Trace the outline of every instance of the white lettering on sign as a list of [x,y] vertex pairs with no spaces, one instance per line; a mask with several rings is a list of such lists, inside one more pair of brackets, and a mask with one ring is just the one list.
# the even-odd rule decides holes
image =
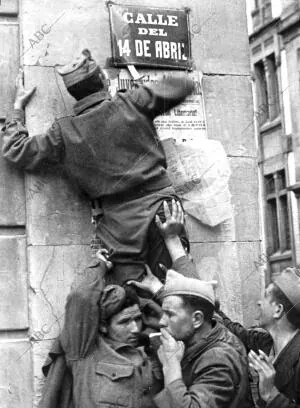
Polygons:
[[171,42],[170,45],[170,55],[171,59],[177,59],[177,47],[175,42]]
[[148,13],[145,15],[142,13],[137,13],[136,17],[134,17],[134,13],[132,12],[127,12],[123,13],[123,19],[126,23],[131,24],[144,24],[153,25],[174,26],[178,26],[178,16],[171,15],[167,15],[165,16],[161,14],[153,15],[152,13]]
[[135,40],[135,46],[136,56],[140,56],[151,57],[151,54],[149,50],[150,40]]
[[159,29],[155,28],[150,28],[138,27],[138,34],[141,35],[159,36],[167,36],[167,34],[164,30],[163,28]]
[[183,60],[187,60],[187,58],[184,54],[184,43],[180,43],[163,41],[155,41],[155,57],[157,58],[172,59]]
[[170,58],[170,44],[168,42],[164,41],[162,42],[163,44],[163,58],[167,58],[166,59]]
[[139,27],[138,30],[138,34],[141,35],[146,35],[148,34],[148,30],[147,28]]
[[169,21],[168,24],[170,26],[178,26],[177,17],[178,16],[174,16],[170,15],[171,16],[168,16]]
[[124,40],[124,44],[123,42],[120,38],[117,42],[117,43],[119,50],[119,54],[120,56],[127,55],[125,56],[130,56],[131,52],[129,44],[129,40],[128,39]]
[[126,11],[123,15],[123,18],[125,22],[129,24],[132,23],[133,23],[133,13],[127,12]]

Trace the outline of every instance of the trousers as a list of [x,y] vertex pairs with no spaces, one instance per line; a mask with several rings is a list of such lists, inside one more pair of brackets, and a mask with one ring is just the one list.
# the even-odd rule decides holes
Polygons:
[[[163,239],[155,223],[155,215],[158,214],[163,222],[165,219],[163,205],[164,200],[170,205],[172,199],[179,200],[172,187],[168,187],[161,190],[129,199],[119,203],[111,202],[108,200],[101,200],[102,213],[97,216],[95,224],[95,236],[101,246],[111,252],[110,260],[114,263],[114,268],[106,275],[106,284],[117,284],[121,285],[125,283],[129,280],[142,280],[145,270],[145,264],[148,264],[152,272],[156,276],[163,282],[165,278],[165,273],[159,266],[160,262],[167,268],[171,267],[172,261]],[[180,238],[184,246],[189,250],[189,242],[185,228],[183,228]]]

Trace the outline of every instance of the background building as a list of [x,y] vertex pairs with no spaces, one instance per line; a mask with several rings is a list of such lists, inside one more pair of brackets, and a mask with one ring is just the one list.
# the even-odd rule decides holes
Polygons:
[[288,265],[295,265],[300,262],[299,221],[298,202],[300,181],[299,162],[299,135],[300,115],[299,110],[300,36],[300,4],[298,0],[257,0],[248,2],[250,53],[255,99],[255,116],[258,136],[259,158],[259,164],[261,179],[263,202],[265,249],[269,275],[278,272]]
[[[60,171],[44,174],[22,174],[0,159],[0,344],[0,405],[4,408],[30,408],[37,404],[42,384],[41,365],[52,342],[62,325],[65,299],[73,281],[82,277],[83,269],[90,257],[89,244],[92,232],[90,224],[90,208],[86,199],[76,193]],[[190,237],[192,244],[192,252],[202,276],[218,279],[222,307],[233,317],[252,325],[261,286],[260,233],[258,206],[258,185],[257,154],[253,126],[253,113],[246,14],[246,5],[243,1],[199,0],[172,0],[149,2],[142,0],[120,0],[119,3],[153,7],[190,8],[190,25],[192,54],[196,70],[202,70],[208,138],[220,141],[225,149],[231,172],[229,186],[232,197],[232,217],[222,224],[212,227],[189,220]],[[68,96],[61,79],[55,72],[54,65],[67,63],[73,56],[84,48],[90,48],[95,59],[103,66],[111,56],[111,44],[107,6],[105,0],[19,0],[0,0],[0,125],[4,123],[14,99],[14,82],[20,65],[25,67],[25,87],[37,86],[36,94],[26,109],[26,123],[31,134],[45,131],[55,118],[72,112],[73,100]],[[280,214],[287,217],[291,193],[286,192],[285,183],[290,183],[289,175],[284,175],[286,156],[282,140],[290,139],[281,137],[282,121],[274,119],[282,109],[280,98],[281,88],[276,89],[277,83],[274,78],[268,85],[274,94],[274,103],[270,104],[272,122],[277,123],[278,147],[270,149],[281,157],[282,166],[271,167],[265,177],[275,177],[272,193],[283,208]],[[266,61],[256,66],[263,82],[266,65],[273,78],[278,66],[278,48],[274,48]],[[283,233],[282,249],[292,252],[291,228]],[[266,101],[266,91],[261,96]]]

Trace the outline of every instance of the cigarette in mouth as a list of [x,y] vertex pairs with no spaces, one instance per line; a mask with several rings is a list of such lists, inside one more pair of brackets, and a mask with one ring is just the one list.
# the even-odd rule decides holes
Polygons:
[[160,332],[155,332],[157,333],[151,333],[149,334],[149,338],[158,337],[162,335]]

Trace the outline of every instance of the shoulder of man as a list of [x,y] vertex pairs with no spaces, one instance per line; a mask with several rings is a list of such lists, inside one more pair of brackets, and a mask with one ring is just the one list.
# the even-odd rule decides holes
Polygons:
[[234,383],[242,376],[248,376],[247,360],[246,353],[243,355],[233,347],[228,345],[226,346],[220,342],[218,342],[208,349],[200,356],[191,362],[195,376],[201,379],[201,376],[209,372],[219,378],[219,377],[230,378]]
[[211,365],[219,366],[221,365],[228,368],[232,368],[236,369],[237,367],[241,368],[242,364],[247,368],[247,353],[245,348],[241,341],[232,333],[227,329],[224,326],[220,325],[218,332],[218,336],[209,344],[208,344],[206,349],[198,354],[198,358],[196,355],[195,362],[197,362],[195,369],[197,370],[202,368],[200,367],[207,367]]
[[244,345],[240,339],[231,331],[226,327],[223,325],[219,323],[220,328],[221,332],[221,336],[220,340],[222,343],[224,348],[228,347],[229,348],[233,348],[235,351],[244,356],[247,355],[246,349]]

